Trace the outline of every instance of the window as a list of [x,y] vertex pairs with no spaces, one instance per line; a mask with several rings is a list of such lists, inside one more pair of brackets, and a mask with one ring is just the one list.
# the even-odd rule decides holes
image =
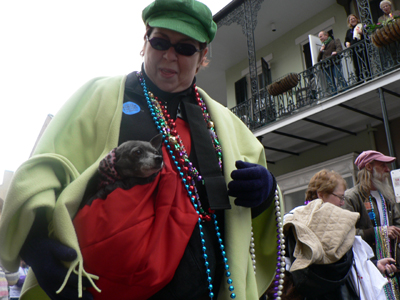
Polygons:
[[[373,22],[376,23],[377,23],[380,16],[384,14],[380,8],[380,4],[381,0],[371,0],[369,4]],[[392,10],[394,10],[393,3],[392,5]],[[392,3],[394,2],[392,1],[391,1]]]
[[244,77],[242,78],[236,82],[235,83],[235,88],[236,104],[238,105],[243,102],[247,100],[248,95],[247,94],[247,84],[246,77]]
[[258,75],[259,89],[261,91],[265,90],[267,86],[268,85],[272,83],[271,72],[271,70],[268,63],[266,62],[264,58],[261,58],[261,73]]
[[310,45],[311,44],[307,43],[303,45],[303,51],[304,57],[306,68],[307,69],[311,68],[312,66],[311,52]]
[[[269,53],[269,55],[262,57],[261,60],[257,60],[257,64],[256,65],[257,69],[257,73],[258,85],[259,91],[261,91],[266,88],[265,87],[271,83],[272,83],[271,74],[271,70],[269,66],[269,62],[273,59],[273,55]],[[241,80],[245,81],[244,77],[246,77],[248,82],[250,82],[249,66],[247,68],[241,71],[241,76],[244,76]],[[237,104],[239,104],[238,99],[239,99],[237,93],[240,88],[236,86],[239,82],[239,81],[235,83],[235,87]],[[246,89],[246,101],[247,99],[248,93],[252,91]],[[247,89],[247,85],[246,83],[246,87]]]

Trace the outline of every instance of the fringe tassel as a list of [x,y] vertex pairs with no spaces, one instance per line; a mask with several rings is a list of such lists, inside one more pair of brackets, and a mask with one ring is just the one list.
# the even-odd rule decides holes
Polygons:
[[[83,276],[87,277],[92,286],[97,292],[101,293],[101,291],[96,285],[93,280],[98,280],[99,278],[98,276],[91,274],[88,273],[84,270],[83,265],[83,260],[79,259],[73,263],[70,267],[62,285],[56,293],[59,294],[64,288],[72,272],[73,271],[77,276],[78,274],[78,297],[82,299],[82,289],[83,291],[82,284],[82,276]],[[78,267],[78,271],[77,272],[76,267]]]
[[[83,267],[83,259],[79,251],[77,251],[79,257],[73,262],[71,264],[69,268],[66,276],[61,286],[56,292],[57,294],[61,293],[64,288],[65,287],[70,276],[73,271],[77,276],[78,274],[78,298],[82,298],[82,293],[83,289],[82,282],[82,277],[85,276],[89,281],[92,286],[97,292],[101,293],[101,291],[96,285],[93,280],[97,280],[100,278],[96,275],[92,274],[86,272]],[[52,221],[50,221],[48,226],[49,236],[53,235],[54,231],[54,226]],[[78,272],[76,269],[78,266]]]

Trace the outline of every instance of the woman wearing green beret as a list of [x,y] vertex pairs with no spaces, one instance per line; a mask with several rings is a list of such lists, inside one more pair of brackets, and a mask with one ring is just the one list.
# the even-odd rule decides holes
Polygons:
[[[263,147],[243,123],[227,109],[209,97],[196,83],[196,74],[207,62],[207,46],[215,36],[217,27],[207,6],[195,0],[157,0],[143,10],[142,15],[145,26],[143,53],[144,62],[141,71],[122,76],[93,79],[78,90],[66,103],[47,128],[32,157],[17,170],[9,191],[0,226],[1,261],[8,270],[16,270],[21,257],[31,268],[23,288],[21,299],[195,299],[259,299],[275,277],[277,288],[276,299],[280,299],[281,274],[275,274],[278,250],[284,242],[279,215],[280,203],[275,179],[267,169]],[[158,134],[162,135],[161,152],[165,165],[150,183],[114,189],[105,199],[99,198],[86,201],[99,187],[93,184],[100,162],[107,158],[107,178],[115,183],[122,180],[117,171],[118,158],[114,149],[128,140],[149,141]]]

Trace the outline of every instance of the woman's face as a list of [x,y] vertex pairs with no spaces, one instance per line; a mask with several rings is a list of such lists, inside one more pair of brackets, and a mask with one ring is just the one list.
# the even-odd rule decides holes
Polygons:
[[391,5],[386,3],[384,3],[381,8],[382,10],[385,14],[389,14],[391,11]]
[[358,21],[356,17],[354,16],[350,16],[349,21],[350,25],[353,27],[355,27],[358,23]]
[[[157,87],[166,92],[179,92],[189,88],[199,68],[204,57],[208,50],[206,49],[200,52],[197,52],[191,56],[185,56],[177,53],[173,47],[166,50],[156,50],[150,45],[149,41],[145,41],[144,52],[144,68],[147,75]],[[199,42],[185,35],[171,30],[160,28],[154,28],[151,33],[149,39],[155,37],[167,40],[172,44],[183,43],[193,44],[198,50],[200,46]]]
[[335,189],[332,193],[328,194],[320,194],[318,193],[319,198],[320,198],[325,202],[327,202],[335,205],[339,207],[343,206],[344,205],[344,201],[343,199],[345,191],[345,187],[341,184],[338,184]]

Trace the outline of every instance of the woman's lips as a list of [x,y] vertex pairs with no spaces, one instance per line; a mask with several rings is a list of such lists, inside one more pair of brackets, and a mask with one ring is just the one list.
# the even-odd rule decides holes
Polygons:
[[174,76],[178,73],[175,70],[166,68],[160,68],[160,72],[163,77],[169,78]]

